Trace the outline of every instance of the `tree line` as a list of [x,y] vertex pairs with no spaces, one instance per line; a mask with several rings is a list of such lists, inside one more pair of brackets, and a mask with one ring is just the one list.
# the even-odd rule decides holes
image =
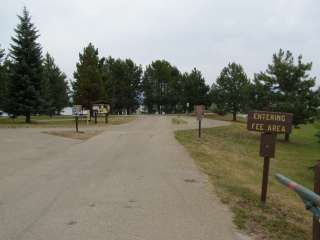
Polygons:
[[39,32],[32,22],[29,12],[24,8],[18,24],[14,30],[15,36],[11,37],[12,42],[7,56],[4,50],[0,48],[0,109],[8,113],[13,117],[20,116],[25,116],[27,122],[31,122],[31,116],[35,114],[45,114],[52,115],[59,114],[63,108],[69,104],[79,104],[88,109],[92,109],[92,105],[96,102],[106,102],[110,104],[112,113],[134,113],[141,105],[145,105],[148,113],[162,112],[171,113],[191,111],[194,104],[208,104],[208,96],[209,86],[205,84],[205,80],[200,71],[195,69],[190,73],[181,73],[178,68],[163,60],[157,60],[148,65],[145,70],[131,59],[115,59],[111,57],[100,57],[98,50],[91,42],[79,54],[79,59],[76,65],[76,69],[73,75],[74,79],[71,83],[71,89],[69,89],[66,76],[56,64],[53,57],[48,53],[43,56],[41,46],[38,41]]
[[199,70],[195,69],[190,73],[181,73],[177,67],[173,66],[168,62],[164,60],[157,60],[148,65],[144,72],[141,65],[137,65],[132,59],[115,59],[111,57],[99,57],[98,51],[91,42],[79,55],[79,61],[76,66],[76,70],[74,74],[73,91],[73,97],[74,103],[82,105],[87,108],[91,108],[93,103],[99,101],[104,101],[110,103],[112,112],[117,113],[124,111],[129,114],[135,112],[143,103],[149,113],[162,112],[171,113],[191,111],[194,104],[203,104],[208,102],[208,96],[209,86],[205,85],[205,80]]
[[95,48],[91,42],[79,55],[79,61],[76,65],[76,70],[74,73],[74,77],[75,81],[72,83],[73,89],[73,100],[75,104],[79,104],[88,109],[92,109],[92,105],[96,102],[106,102],[110,104],[112,112],[117,113],[121,112],[125,109],[128,114],[135,112],[141,103],[141,80],[143,71],[142,66],[135,63],[130,59],[115,59],[111,57],[99,57],[98,49]]
[[[260,110],[293,113],[293,125],[296,127],[301,124],[312,122],[320,118],[319,112],[320,110],[320,87],[315,90],[316,78],[309,75],[312,68],[312,63],[304,63],[302,60],[302,55],[299,55],[296,62],[292,52],[280,49],[277,53],[273,54],[272,63],[268,65],[267,70],[254,74],[253,81],[250,81],[241,65],[236,63],[231,63],[223,69],[210,91],[210,97],[213,104],[211,107],[213,111],[223,114],[231,112],[233,116],[233,120],[236,121],[238,112],[245,113],[251,110]],[[289,134],[285,134],[285,140],[289,141]]]
[[194,105],[203,104],[211,111],[221,114],[232,113],[233,120],[237,120],[237,114],[246,113],[251,110],[263,110],[287,112],[294,113],[294,126],[312,121],[319,115],[320,95],[320,89],[315,89],[315,77],[310,76],[312,64],[303,62],[301,54],[296,60],[290,51],[285,51],[281,49],[273,55],[272,62],[265,71],[254,74],[253,79],[249,79],[243,67],[237,63],[230,63],[224,67],[213,85],[209,87],[200,71],[195,68],[190,72],[182,72],[175,66],[165,60],[155,60],[144,68],[130,59],[116,59],[112,57],[99,56],[99,50],[90,42],[80,53],[70,90],[66,76],[59,68],[52,57],[47,53],[43,58],[42,48],[38,42],[39,32],[31,21],[29,12],[24,8],[23,12],[19,19],[8,55],[0,48],[0,108],[14,116],[24,115],[28,123],[32,114],[59,114],[62,108],[70,103],[83,105],[86,109],[92,109],[92,105],[96,102],[106,102],[110,104],[112,113],[134,113],[142,104],[148,113],[181,113],[192,112]]
[[241,64],[231,63],[223,69],[216,81],[212,86],[210,93],[211,102],[215,104],[212,107],[213,111],[223,114],[230,111],[233,115],[233,120],[236,120],[237,113],[245,113],[251,110],[263,110],[294,113],[293,123],[295,126],[313,121],[319,116],[320,96],[320,88],[315,90],[316,78],[309,75],[312,67],[312,63],[304,63],[300,54],[295,62],[292,52],[280,50],[273,55],[272,62],[265,71],[255,74],[252,81],[248,78]]

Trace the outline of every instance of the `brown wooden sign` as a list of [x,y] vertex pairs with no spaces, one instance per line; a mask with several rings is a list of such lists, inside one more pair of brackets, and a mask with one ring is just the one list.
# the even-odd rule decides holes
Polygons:
[[263,133],[262,135],[261,133],[260,151],[260,155],[261,157],[265,157],[274,158],[275,156],[276,137],[276,135],[271,133]]
[[268,185],[268,181],[270,164],[270,158],[274,158],[275,156],[276,138],[276,134],[290,133],[292,129],[293,114],[289,113],[259,111],[255,111],[248,114],[247,125],[247,129],[250,131],[255,131],[262,132],[261,136],[260,149],[260,156],[264,158],[263,171],[262,183],[261,192],[261,200],[264,204],[266,202]]
[[201,121],[203,117],[204,113],[205,107],[204,105],[195,105],[195,106],[194,108],[197,119],[197,120]]
[[251,131],[265,132],[272,133],[290,133],[292,129],[292,126],[293,114],[289,113],[275,112],[256,111],[254,112],[250,112],[248,115],[247,125],[247,129]]

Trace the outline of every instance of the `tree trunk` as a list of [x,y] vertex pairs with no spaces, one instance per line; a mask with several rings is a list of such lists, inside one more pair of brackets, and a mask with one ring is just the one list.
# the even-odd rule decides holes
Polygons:
[[237,121],[237,113],[235,112],[233,112],[233,121]]
[[289,133],[285,133],[285,142],[289,142],[290,140],[290,134]]
[[25,118],[26,116],[25,122],[27,123],[31,123],[31,114],[30,113],[26,113],[26,114]]

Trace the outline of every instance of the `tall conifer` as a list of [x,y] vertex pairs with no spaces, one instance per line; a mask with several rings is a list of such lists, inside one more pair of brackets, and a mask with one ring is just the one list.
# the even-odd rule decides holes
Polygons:
[[24,115],[28,124],[31,120],[31,114],[39,113],[41,106],[41,93],[42,71],[42,50],[40,45],[37,41],[39,34],[37,29],[31,21],[31,17],[26,8],[24,8],[21,16],[18,16],[19,22],[14,31],[15,31],[16,36],[12,37],[13,44],[11,44],[10,55],[12,59],[12,63],[10,69],[10,80],[8,86],[8,93],[6,107],[6,111],[16,116],[20,115]]
[[99,61],[98,50],[90,43],[86,48],[85,46],[83,53],[79,53],[79,61],[76,65],[77,69],[74,74],[75,82],[73,82],[73,88],[74,94],[73,96],[75,104],[79,104],[87,108],[92,108],[92,104],[96,101],[100,100],[104,100],[105,96],[105,93],[102,79],[102,75],[100,66]]

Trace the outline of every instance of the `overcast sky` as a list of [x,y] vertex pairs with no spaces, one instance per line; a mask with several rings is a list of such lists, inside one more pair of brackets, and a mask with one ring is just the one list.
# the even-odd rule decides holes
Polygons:
[[90,41],[98,48],[100,56],[112,56],[116,58],[131,58],[138,64],[146,65],[157,59],[166,59],[182,71],[190,71],[194,66],[202,71],[208,84],[212,84],[224,66],[233,61],[242,64],[250,79],[255,72],[264,71],[272,59],[272,54],[281,48],[292,51],[295,56],[302,54],[304,60],[313,62],[312,76],[317,76],[317,84],[320,85],[320,0],[144,0],[6,0],[1,0],[0,17],[0,43],[4,48],[8,48],[13,34],[13,30],[18,21],[16,14],[21,14],[23,6],[27,7],[32,16],[32,20],[40,31],[41,36],[39,40],[43,47],[44,52],[48,51],[55,59],[60,68],[71,78],[80,52]]

